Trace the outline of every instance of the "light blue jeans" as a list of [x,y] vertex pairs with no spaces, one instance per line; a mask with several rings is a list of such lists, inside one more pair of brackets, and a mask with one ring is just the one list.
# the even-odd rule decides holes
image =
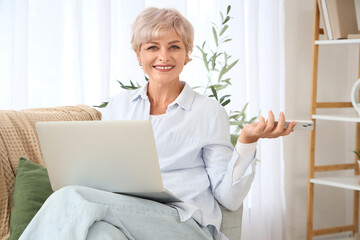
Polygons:
[[140,240],[144,239],[149,240],[170,240],[174,239],[209,240],[214,239],[208,228],[199,226],[192,218],[184,222],[181,222],[177,210],[169,206],[157,202],[129,196],[117,194],[84,187],[69,186],[61,189],[52,194],[32,220],[20,238],[21,239],[86,239],[119,239]]

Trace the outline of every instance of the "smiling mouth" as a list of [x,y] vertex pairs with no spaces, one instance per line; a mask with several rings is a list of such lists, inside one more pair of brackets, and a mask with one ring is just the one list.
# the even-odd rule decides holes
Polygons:
[[154,66],[154,68],[162,70],[169,70],[175,67],[173,66]]
[[175,66],[170,65],[162,66],[157,65],[153,66],[157,71],[162,72],[170,72]]

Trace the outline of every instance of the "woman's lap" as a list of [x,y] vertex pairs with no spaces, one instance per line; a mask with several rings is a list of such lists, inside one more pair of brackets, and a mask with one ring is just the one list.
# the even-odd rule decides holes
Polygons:
[[88,234],[86,240],[96,240],[100,239],[105,240],[128,240],[128,238],[117,228],[111,224],[103,221],[97,221],[93,223],[89,229]]
[[[45,239],[50,236],[55,236],[59,239],[85,239],[88,237],[95,236],[103,231],[107,233],[111,232],[115,236],[120,236],[111,239],[137,239],[135,240],[147,239],[212,239],[210,232],[207,228],[200,227],[192,218],[181,223],[177,210],[161,203],[125,195],[111,193],[83,187],[66,187],[56,192],[50,196],[38,213],[31,222],[20,239],[30,239],[35,236],[39,239]],[[123,234],[127,238],[121,238]],[[116,233],[117,229],[120,233]]]

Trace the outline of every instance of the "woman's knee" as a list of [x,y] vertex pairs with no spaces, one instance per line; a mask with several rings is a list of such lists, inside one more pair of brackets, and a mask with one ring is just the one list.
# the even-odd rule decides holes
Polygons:
[[75,194],[79,192],[79,190],[83,187],[77,186],[66,186],[54,192],[49,196],[48,201],[67,201],[65,200],[71,197]]
[[112,240],[116,239],[117,240],[128,240],[128,238],[117,228],[111,224],[104,221],[95,221],[89,229],[88,234],[86,239],[89,240],[94,240],[101,239],[108,240],[106,239]]

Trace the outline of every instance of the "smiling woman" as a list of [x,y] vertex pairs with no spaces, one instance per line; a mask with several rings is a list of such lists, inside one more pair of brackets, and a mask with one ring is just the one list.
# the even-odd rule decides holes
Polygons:
[[[219,11],[225,11],[228,4],[232,5],[232,13],[231,24],[227,31],[232,40],[226,45],[226,51],[232,55],[232,59],[239,59],[239,63],[228,73],[228,77],[233,79],[229,94],[233,95],[229,108],[235,109],[250,101],[247,114],[253,116],[271,109],[277,113],[284,109],[284,18],[284,0],[259,1],[189,0],[173,1],[153,0],[121,1],[106,0],[102,1],[95,0],[79,1],[66,0],[62,1],[34,0],[7,1],[0,1],[0,109],[15,109],[82,104],[92,105],[108,100],[120,91],[117,80],[125,82],[131,80],[143,86],[145,82],[143,72],[139,66],[136,56],[130,46],[131,34],[131,24],[142,9],[147,6],[170,7],[178,9],[193,25],[196,33],[194,45],[201,45],[205,40],[212,45],[212,22],[218,22]],[[257,175],[252,186],[252,193],[244,202],[243,235],[242,240],[254,240],[285,239],[285,209],[290,209],[290,221],[297,218],[291,217],[298,212],[291,210],[295,203],[285,208],[284,187],[284,171],[283,146],[281,138],[274,141],[262,141],[257,150],[261,163],[256,165]],[[186,79],[190,86],[204,85],[207,81],[206,71],[203,69],[202,60],[195,59],[184,68],[180,79]],[[292,173],[293,169],[290,164],[285,170]],[[302,228],[302,220],[293,224]],[[301,199],[295,205],[302,205]],[[201,54],[197,52],[192,56]]]
[[[220,205],[233,211],[240,207],[249,190],[254,177],[254,160],[257,141],[261,138],[275,138],[292,133],[295,122],[292,122],[284,129],[285,119],[283,112],[279,117],[278,125],[274,126],[274,115],[270,110],[267,121],[261,116],[257,122],[246,125],[243,129],[234,148],[230,141],[230,131],[228,115],[220,103],[196,92],[185,82],[180,80],[179,76],[188,60],[192,47],[192,27],[183,27],[190,24],[177,10],[151,8],[143,10],[133,24],[132,43],[140,65],[149,78],[148,84],[137,90],[118,94],[112,98],[103,113],[103,120],[151,120],[164,187],[182,200],[165,205],[142,199],[134,199],[94,189],[70,186],[55,192],[46,202],[24,232],[23,239],[47,239],[56,232],[60,238],[65,239],[72,235],[75,230],[81,239],[108,234],[123,239],[183,239],[224,240],[228,239],[221,231],[222,214]],[[62,221],[70,215],[78,221]],[[128,216],[128,209],[137,209]],[[143,36],[139,33],[151,33]],[[59,234],[58,229],[64,229]],[[49,227],[48,222],[54,223]],[[80,209],[74,213],[73,209]]]

